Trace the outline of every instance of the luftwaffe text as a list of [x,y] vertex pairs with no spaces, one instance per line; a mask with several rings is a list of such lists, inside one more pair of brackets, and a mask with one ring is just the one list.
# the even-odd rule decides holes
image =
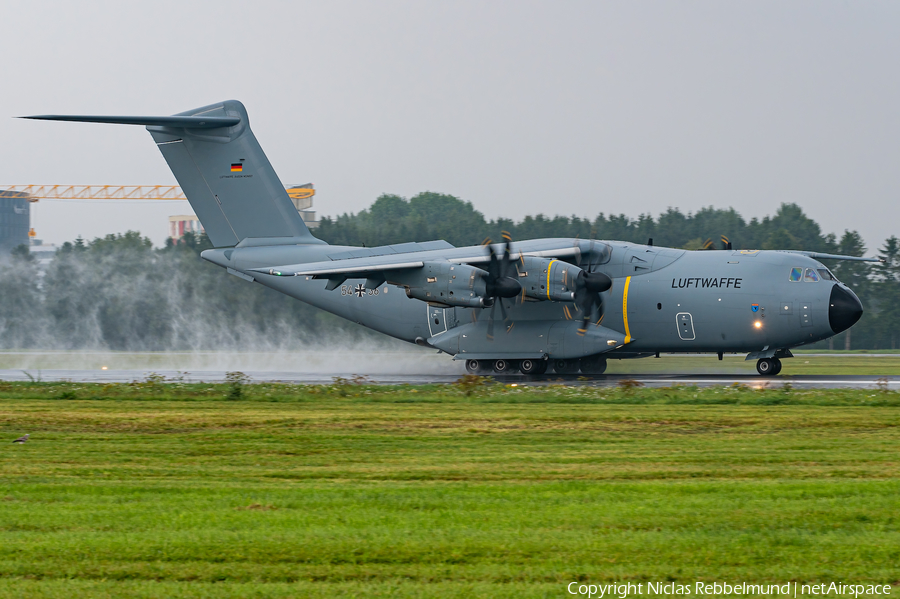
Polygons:
[[697,277],[695,278],[681,278],[672,280],[672,288],[728,288],[741,289],[742,278],[725,278],[727,277],[715,278]]

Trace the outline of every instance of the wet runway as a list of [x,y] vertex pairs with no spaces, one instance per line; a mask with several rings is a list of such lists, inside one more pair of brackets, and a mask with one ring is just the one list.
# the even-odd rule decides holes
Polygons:
[[[494,381],[505,384],[536,385],[560,384],[598,386],[617,386],[621,380],[631,379],[650,387],[685,386],[726,386],[737,384],[759,387],[763,386],[776,387],[788,384],[796,388],[878,388],[886,386],[893,390],[900,390],[900,377],[882,377],[871,375],[803,375],[768,377],[753,375],[713,374],[694,374],[683,375],[661,374],[642,375],[638,374],[614,374],[595,376],[550,374],[534,377],[519,375],[491,376]],[[336,378],[363,381],[372,384],[395,385],[450,384],[462,376],[458,374],[373,374],[362,376],[350,373],[312,373],[267,371],[244,371],[245,375],[255,382],[279,382],[297,384],[333,384]],[[78,369],[62,369],[33,371],[6,369],[0,371],[0,380],[13,381],[26,381],[30,380],[104,383],[142,381],[151,373],[147,370],[127,369],[86,370]],[[167,381],[202,382],[223,382],[228,371],[220,370],[153,370],[154,374],[164,377]]]

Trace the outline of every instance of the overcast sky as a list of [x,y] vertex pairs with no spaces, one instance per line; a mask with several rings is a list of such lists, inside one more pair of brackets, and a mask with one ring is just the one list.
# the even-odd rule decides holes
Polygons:
[[[671,205],[690,212],[709,205],[735,208],[747,219],[774,213],[781,202],[796,202],[828,232],[858,229],[872,249],[900,230],[900,2],[461,2],[300,2],[155,0],[151,2],[12,2],[2,4],[3,99],[0,114],[0,184],[175,184],[174,179],[147,132],[142,127],[24,121],[9,117],[32,114],[170,114],[234,97],[247,105],[253,130],[283,182],[316,184],[315,210],[326,215],[361,211],[383,192],[409,196],[427,190],[449,193],[470,201],[489,218],[542,213],[593,217],[598,213],[657,214]],[[166,237],[168,215],[190,213],[188,203],[40,201],[32,214],[38,236],[53,243],[137,229],[160,245]]]

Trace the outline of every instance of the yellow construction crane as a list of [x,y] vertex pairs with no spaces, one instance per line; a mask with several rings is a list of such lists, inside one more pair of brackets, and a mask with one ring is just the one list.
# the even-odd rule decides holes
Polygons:
[[[25,197],[31,202],[36,202],[40,199],[77,199],[100,200],[125,200],[129,199],[146,200],[186,200],[180,186],[150,185],[12,185],[10,186],[0,186],[0,197],[7,196]],[[315,195],[315,190],[310,186],[293,186],[287,189],[288,194],[292,200],[301,200],[308,199]]]
[[[0,198],[8,197],[23,198],[30,202],[37,202],[41,199],[67,200],[187,200],[180,186],[164,185],[10,185],[6,186],[0,185]],[[291,185],[286,190],[287,194],[305,222],[311,227],[316,226],[314,211],[310,210],[315,190],[312,184]],[[35,229],[29,228],[29,237],[34,238],[36,234]]]

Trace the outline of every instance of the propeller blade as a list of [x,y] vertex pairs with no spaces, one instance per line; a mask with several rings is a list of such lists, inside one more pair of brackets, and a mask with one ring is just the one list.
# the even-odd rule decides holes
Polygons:
[[489,244],[488,247],[490,254],[490,261],[488,267],[489,279],[491,282],[495,281],[501,276],[500,269],[500,264],[493,246]]
[[[509,232],[503,231],[502,253],[490,243],[490,239],[486,240],[490,261],[487,269],[488,273],[484,278],[485,286],[484,304],[491,307],[488,321],[487,336],[488,340],[493,340],[495,306],[497,298],[504,299],[517,298],[522,293],[521,301],[524,301],[524,290],[518,280],[518,270],[516,265],[511,259],[511,242],[512,238]],[[505,324],[508,320],[505,307],[501,300],[501,308]],[[507,331],[511,330],[512,326],[508,326]]]
[[511,274],[510,270],[515,267],[511,263],[511,235],[505,231],[503,233],[504,245],[504,249],[501,261],[500,277],[509,277]]
[[582,286],[576,290],[575,303],[575,308],[585,316],[583,317],[589,317],[592,310],[592,301],[593,303],[592,294],[587,289]]
[[491,308],[489,315],[487,334],[487,338],[489,341],[493,341],[494,337],[493,338],[494,318],[494,311],[496,306],[496,302]]
[[585,317],[582,321],[581,327],[577,330],[577,334],[580,336],[584,336],[586,334],[588,325],[589,325],[589,318]]
[[597,292],[595,299],[598,317],[597,324],[598,324],[602,321],[604,314],[604,303],[601,295]]
[[583,289],[581,295],[576,301],[583,315],[581,327],[579,328],[577,332],[580,336],[584,336],[586,334],[588,326],[593,316],[595,301],[598,295],[588,291],[587,289]]

